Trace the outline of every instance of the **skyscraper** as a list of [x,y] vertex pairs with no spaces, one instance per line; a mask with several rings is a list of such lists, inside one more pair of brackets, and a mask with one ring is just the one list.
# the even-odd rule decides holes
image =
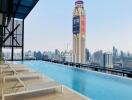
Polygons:
[[113,64],[112,53],[110,52],[105,52],[104,55],[104,59],[103,57],[104,61],[104,67],[106,67],[113,68]]
[[78,63],[85,63],[85,58],[86,60],[85,53],[85,46],[86,30],[86,19],[84,7],[84,2],[81,0],[79,0],[75,2],[75,6],[73,14],[73,62]]

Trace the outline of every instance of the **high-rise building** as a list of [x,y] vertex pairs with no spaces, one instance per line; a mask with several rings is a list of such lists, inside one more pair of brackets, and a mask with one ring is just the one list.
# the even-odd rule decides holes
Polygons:
[[64,55],[65,57],[65,61],[67,62],[71,62],[72,60],[72,52],[70,51],[65,51]]
[[86,59],[85,54],[85,43],[86,39],[85,41],[86,35],[86,19],[84,7],[84,2],[81,0],[79,0],[75,2],[75,6],[73,14],[73,62],[78,63],[85,63],[86,60],[84,59]]
[[86,48],[85,52],[85,56],[86,60],[85,58],[86,62],[87,63],[88,63],[90,59],[90,53],[88,49]]
[[113,48],[113,62],[115,65],[118,55],[118,51],[114,46]]
[[104,51],[100,50],[98,51],[97,51],[93,53],[93,58],[94,56],[93,62],[100,65],[101,66],[103,66],[103,52]]
[[112,57],[113,59],[112,54],[111,52],[107,52],[105,53],[104,54],[104,59],[103,57],[104,61],[104,67],[114,68],[113,67],[113,62]]

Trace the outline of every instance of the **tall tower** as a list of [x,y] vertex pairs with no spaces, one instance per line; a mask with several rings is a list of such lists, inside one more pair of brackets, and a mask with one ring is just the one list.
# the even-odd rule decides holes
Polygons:
[[85,55],[85,44],[86,38],[85,40],[86,36],[86,19],[84,7],[84,2],[81,0],[79,0],[75,2],[75,6],[73,14],[73,62],[78,63],[85,63],[85,58],[86,60]]

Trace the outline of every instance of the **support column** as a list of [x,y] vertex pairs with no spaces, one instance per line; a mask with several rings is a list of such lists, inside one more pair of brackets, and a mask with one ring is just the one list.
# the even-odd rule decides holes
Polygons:
[[21,51],[22,55],[21,53],[22,59],[23,62],[24,58],[24,18],[22,21],[22,53]]
[[0,27],[0,61],[2,61],[2,46],[3,34],[3,29],[4,28]]
[[[13,48],[14,44],[14,33],[13,31],[12,40],[12,46],[11,50],[12,48],[11,53],[11,61],[15,60],[14,59],[14,46]],[[14,17],[12,20],[12,30],[14,30]]]

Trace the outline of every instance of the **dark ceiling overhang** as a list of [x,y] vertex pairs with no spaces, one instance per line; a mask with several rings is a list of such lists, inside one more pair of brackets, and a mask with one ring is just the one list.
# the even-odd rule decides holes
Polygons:
[[39,0],[13,0],[13,17],[19,19],[25,19],[34,7],[37,3]]
[[37,3],[39,0],[0,0],[0,13],[3,13],[4,17],[11,17],[19,19],[25,19]]

